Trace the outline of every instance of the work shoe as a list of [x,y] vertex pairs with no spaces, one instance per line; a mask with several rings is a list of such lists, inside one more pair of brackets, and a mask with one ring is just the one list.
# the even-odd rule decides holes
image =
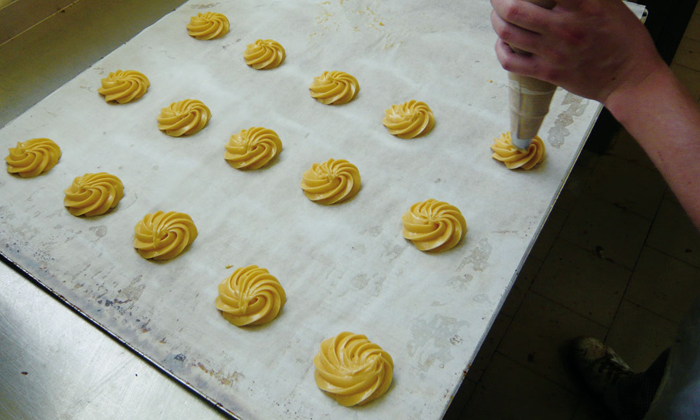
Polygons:
[[609,408],[621,419],[631,419],[638,417],[631,414],[627,402],[621,399],[621,389],[625,389],[628,382],[636,376],[629,366],[608,346],[595,338],[587,337],[579,337],[571,342],[571,356],[573,364],[585,383],[589,386],[592,391],[601,397]]

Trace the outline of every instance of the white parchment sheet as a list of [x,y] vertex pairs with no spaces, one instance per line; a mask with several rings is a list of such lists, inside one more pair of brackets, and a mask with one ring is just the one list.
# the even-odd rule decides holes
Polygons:
[[[368,0],[290,1],[219,1],[211,4],[191,0],[100,61],[0,130],[0,144],[4,150],[30,138],[49,137],[64,151],[58,166],[34,180],[0,175],[0,250],[35,278],[158,365],[242,419],[298,418],[437,419],[443,414],[500,307],[586,137],[600,106],[559,90],[541,132],[547,148],[547,161],[531,172],[511,171],[490,158],[492,139],[508,128],[507,76],[494,57],[489,0],[389,1]],[[322,340],[345,330],[363,334],[390,353],[395,361],[394,383],[385,397],[359,409],[341,407],[315,387],[313,359]],[[218,284],[236,268],[252,264],[267,268],[284,286],[289,300],[278,318],[266,326],[240,329],[226,322],[214,306]],[[464,241],[453,250],[437,255],[423,254],[401,236],[401,216],[413,203],[431,198],[449,202],[463,211],[469,229]],[[134,225],[146,214],[159,210],[187,212],[196,223],[200,235],[184,255],[163,264],[143,260],[132,247]],[[354,199],[336,206],[314,205],[300,190],[301,175],[312,163],[345,158],[360,168],[363,187]],[[125,184],[125,197],[114,212],[95,218],[74,218],[63,208],[64,191],[76,176],[102,171],[117,175]],[[258,125],[277,131],[285,148],[270,167],[251,172],[236,171],[223,160],[224,146],[233,133]],[[385,108],[413,99],[426,102],[433,109],[437,124],[428,136],[404,141],[388,134],[381,122]],[[213,112],[209,126],[194,136],[174,139],[158,131],[156,118],[162,107],[186,98],[202,100]],[[362,89],[355,100],[343,106],[325,106],[309,97],[308,84],[325,70],[341,70],[356,76]],[[147,94],[132,104],[108,106],[97,92],[101,79],[117,69],[142,71],[152,82]],[[273,39],[284,45],[288,56],[281,68],[258,72],[246,66],[242,57],[245,47],[257,39]],[[231,22],[230,32],[220,40],[199,41],[187,36],[185,26],[195,13],[210,11],[226,14]]]

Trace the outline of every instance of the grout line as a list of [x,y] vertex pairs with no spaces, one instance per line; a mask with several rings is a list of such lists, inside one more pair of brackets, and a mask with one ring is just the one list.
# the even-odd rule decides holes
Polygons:
[[[535,294],[540,297],[558,306],[579,316],[584,318],[589,321],[609,331],[610,327],[611,326],[607,326],[597,321],[590,318],[586,315],[580,313],[562,304],[535,291],[531,291],[531,293]],[[613,320],[610,324],[612,325]],[[617,311],[614,313],[617,314]],[[619,311],[619,305],[618,308]],[[614,321],[614,316],[613,319]]]
[[700,266],[694,264],[686,261],[684,261],[670,254],[666,251],[662,249],[660,249],[652,245],[645,244],[645,247],[646,246],[668,257],[697,269],[700,269]]
[[0,44],[0,48],[6,44],[21,36],[34,28],[61,13],[65,13],[66,10],[72,7],[82,0],[76,0],[66,6],[61,8],[57,10],[53,13],[46,17],[31,25],[20,32],[12,36]]

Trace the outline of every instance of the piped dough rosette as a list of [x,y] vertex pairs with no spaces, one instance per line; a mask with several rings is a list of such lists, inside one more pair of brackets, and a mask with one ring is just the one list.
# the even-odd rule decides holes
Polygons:
[[268,323],[275,319],[286,302],[286,294],[278,280],[269,273],[267,269],[253,265],[237,269],[227,278],[218,285],[219,296],[215,299],[215,306],[222,314],[224,318],[234,325],[240,327],[250,325],[260,325]]
[[308,199],[317,203],[328,205],[338,203],[348,199],[356,195],[360,188],[361,184],[361,179],[359,171],[356,166],[345,160],[338,160],[330,159],[324,163],[314,163],[311,168],[304,172],[301,187]]
[[96,216],[101,215],[116,207],[123,196],[123,185],[120,179],[113,175],[104,172],[93,174],[89,173],[75,178],[71,186],[65,190],[64,204],[72,215],[77,216]]
[[512,144],[511,132],[506,132],[499,137],[494,139],[494,143],[491,147],[493,152],[492,158],[504,163],[508,169],[519,169],[528,170],[533,168],[545,160],[545,145],[538,135],[532,141],[527,150],[523,150],[518,148]]
[[203,14],[201,13],[191,17],[190,22],[186,27],[189,35],[199,40],[210,40],[222,37],[229,31],[229,22],[226,16],[219,13],[207,12]]
[[137,71],[129,70],[123,71],[118,69],[116,72],[112,72],[105,78],[101,79],[101,88],[98,89],[98,93],[104,96],[106,102],[110,102],[115,101],[120,104],[124,104],[141,97],[146,93],[150,85],[149,79],[143,74]]
[[431,131],[434,125],[434,115],[430,108],[423,102],[412,100],[399,105],[392,105],[390,109],[385,110],[385,116],[382,122],[391,134],[403,139],[409,139],[424,135]]
[[270,39],[264,40],[260,39],[251,44],[248,45],[244,53],[244,58],[247,65],[257,70],[266,70],[275,68],[282,64],[286,57],[286,53],[282,45],[275,41]]
[[445,202],[430,199],[425,201],[413,204],[410,208],[402,217],[404,238],[411,241],[420,251],[428,251],[439,252],[448,250],[456,246],[467,231],[466,222],[459,209]]
[[24,178],[29,178],[37,176],[48,171],[56,165],[61,157],[61,151],[58,145],[52,140],[45,138],[36,138],[22,142],[18,142],[16,148],[9,148],[9,154],[5,159],[7,165],[7,171],[12,174],[16,174]]
[[177,257],[189,245],[195,240],[198,234],[196,227],[190,216],[184,213],[159,211],[146,215],[135,227],[134,246],[139,254],[145,259],[168,260]]
[[321,343],[320,350],[314,358],[315,372],[315,381],[318,387],[343,406],[364,405],[380,397],[387,391],[391,384],[393,375],[393,361],[390,355],[379,346],[369,341],[366,336],[347,332],[343,332],[336,336],[326,339]]
[[327,71],[315,78],[309,88],[311,97],[324,104],[331,105],[338,105],[350,102],[356,95],[359,90],[359,85],[357,80],[352,76],[344,72],[336,71]]
[[172,103],[169,107],[162,108],[161,113],[157,118],[159,130],[164,131],[167,135],[175,137],[186,136],[192,135],[202,130],[208,123],[211,117],[211,113],[209,109],[205,104],[198,100],[187,99],[182,101]]
[[282,149],[282,143],[278,135],[272,130],[260,127],[253,127],[247,130],[243,130],[237,134],[232,135],[226,147],[224,158],[228,161],[230,165],[237,169],[257,169],[264,166],[280,153]]

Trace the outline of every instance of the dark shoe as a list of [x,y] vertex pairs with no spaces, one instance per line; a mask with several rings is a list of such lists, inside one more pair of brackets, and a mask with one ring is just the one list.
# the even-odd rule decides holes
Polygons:
[[620,381],[625,382],[636,375],[631,369],[611,348],[595,338],[587,337],[579,337],[571,342],[571,356],[573,364],[583,380],[595,394],[601,397],[609,408],[621,419],[630,419],[636,416],[629,416],[629,409],[620,401],[619,390]]

